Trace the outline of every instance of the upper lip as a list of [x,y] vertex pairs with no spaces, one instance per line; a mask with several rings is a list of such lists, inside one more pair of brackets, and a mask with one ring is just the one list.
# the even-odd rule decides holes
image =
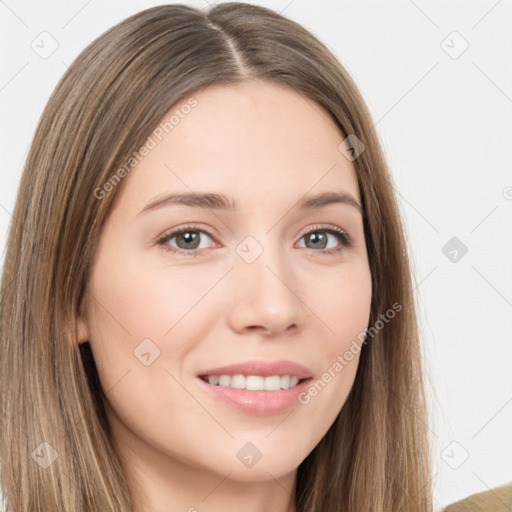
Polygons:
[[312,371],[307,367],[301,364],[289,360],[269,361],[259,361],[255,360],[251,361],[241,362],[225,366],[208,369],[200,372],[197,376],[226,375],[233,375],[240,374],[247,375],[270,376],[282,376],[286,375],[295,376],[301,379],[306,379],[313,376]]

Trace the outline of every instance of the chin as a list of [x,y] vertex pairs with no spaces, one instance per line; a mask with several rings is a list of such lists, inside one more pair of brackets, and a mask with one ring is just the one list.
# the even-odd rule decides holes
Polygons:
[[294,472],[298,466],[291,461],[287,464],[281,460],[277,461],[269,460],[264,464],[263,458],[251,468],[245,467],[241,464],[235,468],[231,467],[231,469],[227,472],[232,471],[229,477],[232,481],[247,482],[266,482],[270,480],[279,479]]

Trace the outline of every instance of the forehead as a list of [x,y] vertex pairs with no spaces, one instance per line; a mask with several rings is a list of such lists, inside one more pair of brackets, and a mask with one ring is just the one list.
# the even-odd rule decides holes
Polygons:
[[139,204],[165,192],[218,191],[237,197],[242,205],[249,203],[252,197],[275,199],[279,198],[285,201],[288,196],[295,201],[306,192],[315,193],[328,190],[343,190],[349,192],[360,202],[357,178],[352,163],[343,156],[338,147],[344,137],[326,111],[312,100],[283,85],[257,81],[236,84],[209,86],[186,96],[170,109],[151,135],[151,148],[126,179],[123,195]]

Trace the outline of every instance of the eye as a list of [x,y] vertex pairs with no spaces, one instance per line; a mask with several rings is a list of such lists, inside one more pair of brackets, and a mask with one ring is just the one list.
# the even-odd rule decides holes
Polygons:
[[[162,246],[166,250],[185,255],[196,255],[200,254],[201,250],[212,246],[212,244],[201,246],[201,241],[202,235],[205,235],[211,239],[213,235],[204,230],[196,228],[198,227],[187,226],[178,230],[173,231],[170,233],[166,234],[158,240],[158,244]],[[178,247],[168,244],[175,238],[175,242],[178,246]]]
[[[301,240],[305,239],[314,246],[306,248],[320,249],[318,252],[328,255],[338,253],[347,248],[351,247],[353,242],[350,236],[342,229],[336,226],[316,226],[301,237]],[[338,239],[340,245],[331,248],[326,251],[326,244],[327,246],[329,236]]]
[[[184,256],[196,256],[202,254],[202,250],[210,247],[214,247],[216,243],[204,244],[201,246],[202,239],[205,236],[213,240],[213,235],[207,231],[194,226],[187,226],[165,234],[158,240],[158,245],[160,245],[166,250]],[[302,236],[301,239],[306,239],[312,246],[305,247],[325,255],[336,254],[352,246],[352,239],[345,231],[336,226],[315,226]],[[338,240],[339,245],[329,248],[326,247],[330,236]]]

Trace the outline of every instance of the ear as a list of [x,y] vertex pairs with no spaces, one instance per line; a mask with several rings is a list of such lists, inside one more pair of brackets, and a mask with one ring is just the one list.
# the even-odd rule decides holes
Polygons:
[[77,323],[76,340],[77,344],[80,344],[89,341],[90,336],[89,335],[89,328],[87,322],[87,320],[82,318],[77,318]]
[[84,299],[79,303],[78,312],[76,319],[76,326],[75,339],[77,344],[80,344],[90,340],[90,335],[86,312],[86,309]]

